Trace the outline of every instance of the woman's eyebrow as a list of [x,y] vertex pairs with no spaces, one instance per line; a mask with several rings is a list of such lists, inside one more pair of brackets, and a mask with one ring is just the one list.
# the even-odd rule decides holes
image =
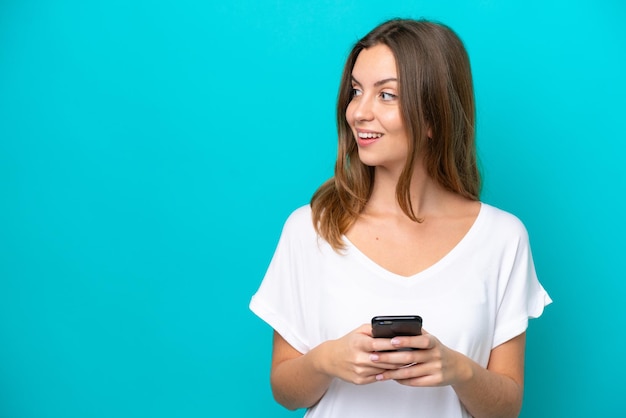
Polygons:
[[[398,78],[392,77],[384,79],[375,82],[373,86],[378,87],[385,84],[389,82],[395,82],[399,81],[396,79]],[[361,85],[361,83],[353,76],[351,76],[352,81],[356,84]]]
[[374,83],[374,86],[378,87],[385,84],[389,82],[397,82],[397,78],[392,77],[390,78],[385,78],[387,79],[380,80]]

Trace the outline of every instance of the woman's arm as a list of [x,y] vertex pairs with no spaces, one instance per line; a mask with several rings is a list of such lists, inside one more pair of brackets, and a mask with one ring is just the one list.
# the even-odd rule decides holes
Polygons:
[[322,397],[335,377],[357,384],[366,384],[376,382],[376,376],[385,370],[371,362],[370,356],[374,348],[374,340],[371,336],[371,325],[366,324],[339,339],[326,341],[304,354],[295,349],[275,331],[272,358],[271,384],[274,397],[278,403],[291,410],[310,407],[316,404]]
[[402,384],[422,387],[451,385],[468,411],[476,418],[501,417],[517,417],[521,408],[523,392],[525,337],[525,332],[491,350],[488,367],[484,368],[466,356],[446,347],[433,336],[426,333],[421,337],[396,337],[392,341],[396,347],[413,347],[421,349],[409,352],[381,353],[374,357],[375,363],[406,364],[415,364],[411,366],[387,371],[377,376],[377,380],[386,380],[393,379]]
[[324,349],[323,344],[313,349],[305,355],[299,352],[283,339],[279,333],[274,332],[271,374],[270,378],[273,395],[276,401],[290,410],[312,406],[318,402],[326,391],[332,380],[330,375],[321,372],[319,365]]
[[475,418],[488,417],[517,417],[521,410],[523,394],[524,374],[525,332],[495,348],[491,351],[489,363],[486,369],[457,352],[468,371],[467,375],[457,383],[452,386],[462,402],[468,410]]

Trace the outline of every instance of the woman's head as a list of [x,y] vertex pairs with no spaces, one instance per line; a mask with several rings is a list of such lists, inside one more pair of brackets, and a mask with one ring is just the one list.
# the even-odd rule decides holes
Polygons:
[[[334,176],[317,190],[311,200],[314,225],[318,233],[336,249],[343,248],[343,236],[362,212],[371,194],[374,178],[374,165],[387,164],[402,168],[396,190],[398,204],[411,219],[420,222],[412,207],[410,196],[411,179],[417,163],[422,163],[428,175],[441,187],[470,199],[478,200],[480,185],[480,178],[477,167],[474,137],[474,98],[469,60],[463,44],[453,31],[443,25],[426,21],[395,19],[379,25],[356,44],[348,56],[342,76],[338,98],[337,113],[339,144]],[[376,115],[380,117],[373,129],[356,127],[364,138],[361,143],[362,148],[383,132],[380,142],[392,136],[395,144],[405,141],[398,153],[387,146],[383,152],[363,152],[364,162],[360,160],[358,145],[346,115],[349,105],[351,113],[358,104],[352,103],[363,99],[359,77],[364,78],[364,85],[373,81],[372,72],[381,68],[379,78],[386,79],[392,66],[396,80],[390,83],[391,93],[397,94],[395,114],[387,113],[378,108]],[[352,73],[363,50],[369,52],[361,57],[356,76]],[[387,65],[392,53],[393,65]],[[350,122],[358,116],[352,112]],[[367,119],[366,108],[361,118]],[[387,100],[386,93],[379,98]]]
[[[478,199],[480,180],[477,168],[474,135],[475,112],[472,82],[469,58],[461,41],[453,31],[444,25],[425,21],[394,19],[381,24],[356,43],[348,57],[341,80],[337,109],[339,146],[335,180],[353,190],[358,195],[365,190],[370,193],[374,170],[359,160],[357,143],[345,113],[353,99],[353,69],[362,51],[371,51],[375,46],[385,45],[394,55],[397,73],[397,88],[400,111],[408,140],[408,154],[396,193],[401,206],[413,217],[409,196],[410,178],[417,159],[422,159],[428,175],[442,187],[469,198]],[[369,196],[361,196],[362,201]]]

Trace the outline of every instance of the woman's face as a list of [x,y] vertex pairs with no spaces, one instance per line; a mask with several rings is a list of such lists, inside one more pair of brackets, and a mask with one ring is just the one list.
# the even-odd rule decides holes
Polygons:
[[408,151],[408,140],[401,113],[396,63],[393,53],[386,45],[380,44],[361,51],[358,56],[352,71],[352,98],[346,109],[346,118],[352,130],[358,146],[359,159],[366,165],[393,170],[403,170]]

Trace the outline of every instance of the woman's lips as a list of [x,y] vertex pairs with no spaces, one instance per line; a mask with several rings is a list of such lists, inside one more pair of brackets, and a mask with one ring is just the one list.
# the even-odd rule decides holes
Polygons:
[[356,137],[358,146],[367,146],[372,144],[378,141],[383,135],[383,134],[379,132],[367,131],[361,131],[357,130],[357,135]]
[[357,140],[357,144],[362,147],[370,145],[378,141],[381,138],[374,138],[368,139],[358,138]]

